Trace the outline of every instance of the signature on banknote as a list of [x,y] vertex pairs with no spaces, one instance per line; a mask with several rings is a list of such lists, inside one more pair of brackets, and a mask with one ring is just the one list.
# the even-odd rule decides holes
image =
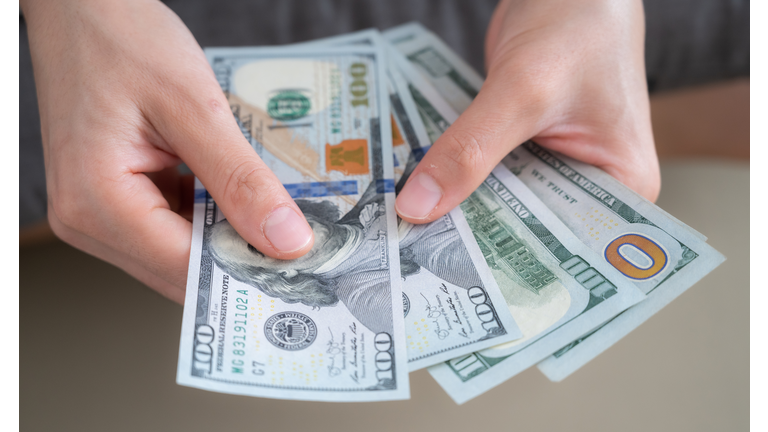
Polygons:
[[436,328],[434,331],[439,339],[442,340],[449,336],[450,334],[448,330],[442,329],[440,328],[439,319],[444,316],[444,312],[441,309],[440,305],[436,306],[432,306],[427,298],[422,294],[420,295],[425,299],[426,303],[425,310],[427,313],[427,318],[431,319]]
[[[342,332],[341,342],[336,342],[331,329],[329,326],[329,332],[331,337],[327,344],[326,354],[329,355],[328,359],[330,363],[328,367],[329,376],[334,377],[340,375],[345,364],[346,360],[346,354],[344,346],[345,342],[346,334]],[[337,367],[337,363],[341,363],[341,367]]]

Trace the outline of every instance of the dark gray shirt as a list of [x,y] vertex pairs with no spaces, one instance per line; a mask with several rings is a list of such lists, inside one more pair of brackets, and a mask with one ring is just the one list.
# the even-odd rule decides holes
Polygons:
[[[165,3],[179,15],[202,46],[239,46],[283,44],[330,36],[371,27],[384,29],[410,21],[418,20],[441,37],[477,70],[483,74],[483,46],[486,29],[497,0],[336,0],[169,0]],[[745,0],[646,0],[646,62],[649,87],[652,92],[724,79],[749,75],[749,2]],[[20,207],[19,214],[21,226],[32,224],[46,218],[46,195],[39,118],[25,23],[20,17],[20,125]]]

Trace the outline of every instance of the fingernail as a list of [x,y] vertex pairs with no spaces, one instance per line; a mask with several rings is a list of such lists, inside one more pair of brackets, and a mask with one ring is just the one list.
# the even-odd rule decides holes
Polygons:
[[312,239],[313,232],[305,220],[290,207],[279,207],[270,214],[263,226],[264,235],[276,250],[283,253],[289,253],[299,250],[308,244]]
[[422,219],[428,216],[440,201],[442,197],[442,191],[440,187],[430,175],[424,173],[420,173],[408,183],[402,190],[396,200],[396,209],[399,215],[415,219]]

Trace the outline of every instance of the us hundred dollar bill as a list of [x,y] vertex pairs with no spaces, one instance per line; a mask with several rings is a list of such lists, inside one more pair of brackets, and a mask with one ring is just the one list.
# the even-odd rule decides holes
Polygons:
[[[598,311],[584,316],[590,317],[571,321],[566,319],[560,329],[551,335],[545,332],[546,327],[526,327],[526,322],[539,312],[511,306],[521,299],[519,280],[499,272],[493,261],[492,272],[516,321],[524,336],[521,340],[506,344],[497,349],[492,348],[452,360],[446,364],[430,368],[430,372],[457,402],[461,403],[476,396],[538,362],[556,350],[561,342],[573,340],[573,334],[582,334],[601,322],[600,316],[609,317],[641,299],[637,292],[627,291],[633,294],[625,294],[631,299],[627,304],[616,300],[610,304],[615,307],[606,306]],[[419,72],[412,59],[406,58],[403,53],[390,51],[391,65],[401,71],[408,84],[422,120],[431,125],[436,139],[457,117],[456,111],[444,101],[441,95],[423,73]],[[470,227],[477,238],[478,234],[477,228],[471,221],[481,221],[483,217],[470,217],[466,209],[476,209],[484,207],[470,206],[471,202],[482,202],[484,185],[460,206],[470,223]],[[526,187],[505,173],[504,167],[500,165],[495,172],[513,182],[522,195],[528,197],[533,202],[539,202],[528,192]],[[495,370],[478,379],[474,379],[483,364],[486,369],[495,365]],[[547,215],[546,220],[557,220],[542,204],[537,207],[539,214]],[[601,273],[609,282],[619,277],[608,269]],[[560,233],[575,244],[580,244],[560,225]],[[442,44],[436,49],[445,50],[443,58],[457,58]],[[384,36],[389,40],[396,40],[397,33],[387,31]],[[543,341],[526,348],[541,333]],[[515,218],[502,219],[501,224],[512,223]],[[481,248],[488,244],[478,239]],[[579,311],[577,307],[569,313],[575,314]],[[472,70],[468,67],[461,66],[461,70]],[[486,260],[491,257],[485,252]],[[532,256],[539,256],[534,251]],[[592,262],[597,261],[593,255]]]
[[705,238],[671,218],[664,212],[601,170],[547,150],[532,142],[527,142],[512,152],[503,160],[503,164],[530,188],[565,224],[575,235],[606,262],[617,269],[623,279],[635,285],[648,296],[645,300],[564,346],[540,364],[539,369],[553,381],[562,380],[637,327],[724,261],[724,257],[705,242]]
[[343,47],[306,50],[291,48],[206,49],[206,54],[244,135],[298,204],[315,234],[315,245],[309,253],[296,260],[284,261],[267,258],[244,241],[234,230],[201,183],[196,185],[193,237],[179,356],[177,383],[214,391],[263,397],[327,401],[373,401],[409,398],[408,375],[394,189],[388,95],[383,54],[377,47]]
[[[392,84],[390,92],[398,92],[405,108],[404,112],[412,121],[415,126],[412,135],[398,135],[397,131],[392,133],[396,143],[405,142],[405,138],[412,137],[414,142],[418,141],[419,145],[409,144],[417,156],[422,156],[437,139],[450,125],[458,116],[457,112],[446,102],[434,86],[418,72],[405,56],[386,40],[382,37],[382,33],[375,29],[368,29],[352,33],[316,40],[295,45],[300,47],[361,45],[366,46],[383,46],[387,56],[389,76],[398,83],[402,82],[403,88]],[[400,152],[396,150],[395,154],[398,162],[407,160],[410,155],[405,149]],[[411,113],[409,101],[413,101],[416,111]],[[396,170],[396,176],[403,176],[405,172]],[[426,140],[420,135],[422,131],[426,132]],[[414,114],[418,114],[420,122],[416,121]],[[393,111],[393,122],[397,120]],[[395,144],[395,148],[406,149]]]
[[461,206],[466,218],[517,323],[524,335],[522,339],[457,358],[429,369],[432,375],[457,403],[462,403],[488,390],[540,361],[568,342],[643,299],[644,295],[636,287],[622,280],[615,270],[573,235],[551,211],[518,179],[503,166],[498,165],[484,182]]
[[418,71],[438,90],[440,94],[456,112],[461,113],[467,108],[478,93],[483,83],[483,78],[454,52],[438,37],[419,23],[412,22],[389,29],[384,32],[384,37],[415,66]]
[[[433,365],[481,349],[518,339],[523,336],[516,323],[473,235],[460,208],[456,208],[436,221],[422,225],[414,225],[402,220],[399,225],[400,237],[401,271],[403,278],[404,310],[410,370],[414,370]],[[400,187],[431,144],[405,81],[396,69],[389,72],[390,82],[390,102],[393,115],[393,137],[400,135],[405,142],[401,144],[393,140],[394,148],[407,146],[410,150]]]
[[[417,136],[423,129],[418,128],[410,122],[406,110],[410,109],[409,102],[399,95],[395,83],[395,77],[399,77],[399,73],[390,66],[388,58],[386,62],[387,87],[389,95],[391,111],[390,115],[392,135],[392,141],[394,161],[394,179],[396,184],[403,178],[409,159],[412,155],[411,146],[422,138]],[[370,46],[379,47],[385,51],[385,57],[388,57],[387,48],[380,32],[376,29],[366,29],[361,31],[295,44],[296,47],[363,46]]]
[[[406,57],[391,44],[387,44],[387,50],[390,68],[400,73],[415,104],[422,123],[427,133],[430,145],[437,141],[440,136],[458,117],[459,113],[447,103],[438,91],[416,68]],[[425,153],[429,146],[423,146]]]
[[[518,328],[460,210],[457,208],[438,220],[426,225],[414,225],[401,220],[399,227],[401,270],[403,281],[403,311],[405,323],[409,371],[417,370],[481,349],[520,338],[522,334]],[[386,76],[391,111],[392,143],[396,183],[400,188],[431,144],[428,135],[406,82],[390,60]],[[384,43],[379,32],[373,29],[315,41],[304,45],[317,46],[360,45],[379,46]],[[394,52],[390,49],[387,53],[388,57]]]
[[[538,366],[551,380],[561,380],[599,354],[650,317],[722,262],[724,258],[705,243],[706,237],[641,197],[599,169],[560,156],[531,158],[529,153],[536,149],[539,155],[548,153],[531,142],[516,150],[504,161],[579,238],[621,271],[628,264],[639,269],[656,259],[649,251],[659,252],[651,246],[641,249],[635,244],[621,242],[631,239],[641,242],[640,237],[645,236],[657,243],[664,252],[671,251],[672,255],[665,257],[666,266],[652,277],[637,279],[623,275],[649,296],[646,300],[568,344]],[[448,100],[466,86],[457,84],[451,88],[451,82],[467,82],[479,90],[483,79],[436,36],[418,24],[407,24],[385,32],[385,38],[393,42],[422,73]],[[440,69],[455,71],[462,78],[437,82],[436,74],[431,74],[425,60],[438,58],[449,64]],[[602,223],[614,224],[609,231],[606,225],[601,238],[593,224],[586,224],[591,212],[597,211],[598,220],[607,215],[617,216]],[[583,182],[595,191],[602,191],[609,197],[607,201],[591,194],[575,182]],[[624,245],[617,249],[619,255],[608,260],[607,245]],[[638,237],[620,237],[618,227],[630,231],[636,228]],[[416,53],[422,51],[439,53],[417,59]],[[567,202],[563,196],[579,200],[579,204]],[[648,231],[657,231],[652,226],[665,233],[657,233],[649,237]],[[458,112],[464,111],[461,104],[455,102]],[[617,202],[622,215],[612,208]],[[472,91],[463,93],[468,97],[472,96]],[[557,160],[547,166],[546,160]],[[523,158],[524,162],[515,161],[516,157]]]

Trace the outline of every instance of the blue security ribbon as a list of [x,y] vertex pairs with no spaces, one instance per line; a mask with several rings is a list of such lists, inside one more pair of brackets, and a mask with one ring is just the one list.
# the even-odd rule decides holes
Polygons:
[[354,195],[358,194],[358,182],[355,180],[344,180],[342,181],[315,182],[284,184],[284,186],[292,198],[296,199],[301,198],[322,197],[336,195]]
[[208,195],[207,190],[203,189],[195,189],[194,194],[194,203],[205,203]]
[[393,179],[376,179],[376,189],[377,193],[395,193],[395,185]]

